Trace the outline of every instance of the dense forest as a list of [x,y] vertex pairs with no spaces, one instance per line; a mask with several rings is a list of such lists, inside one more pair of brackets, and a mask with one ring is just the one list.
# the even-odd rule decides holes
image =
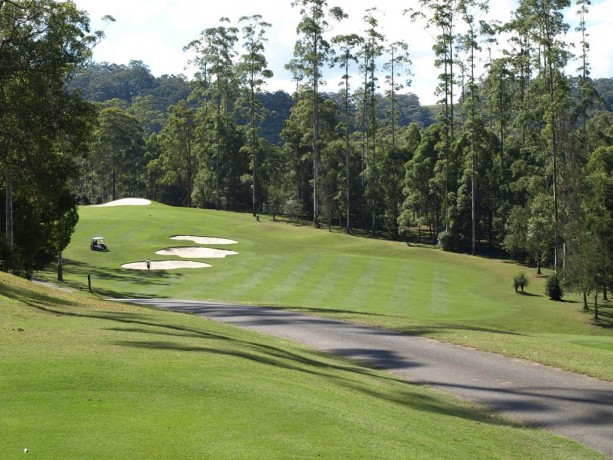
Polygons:
[[[263,90],[274,77],[266,65],[267,24],[261,16],[242,17],[236,24],[225,18],[186,45],[198,70],[193,78],[177,75],[153,76],[145,63],[136,60],[127,65],[91,62],[91,48],[104,35],[89,31],[88,17],[70,3],[30,0],[21,7],[0,0],[4,41],[0,51],[1,130],[5,233],[2,238],[2,269],[32,270],[66,246],[77,219],[73,196],[81,203],[97,203],[130,195],[174,205],[263,213],[386,238],[415,238],[415,229],[442,248],[476,254],[496,249],[520,261],[554,269],[554,281],[596,300],[613,282],[613,80],[590,78],[587,20],[590,1],[575,1],[580,42],[571,46],[562,12],[571,2],[522,0],[504,25],[486,22],[487,3],[474,0],[419,0],[419,9],[407,11],[415,27],[426,27],[434,38],[435,65],[439,71],[436,107],[423,107],[408,87],[412,66],[407,42],[389,42],[379,27],[376,8],[365,11],[363,35],[329,36],[329,25],[345,19],[345,13],[321,0],[299,0],[293,3],[300,12],[293,58],[287,65],[296,80],[293,94]],[[338,93],[324,93],[319,89],[327,66],[342,69]],[[568,72],[571,58],[580,64],[576,72]],[[493,43],[503,52],[492,58]]]

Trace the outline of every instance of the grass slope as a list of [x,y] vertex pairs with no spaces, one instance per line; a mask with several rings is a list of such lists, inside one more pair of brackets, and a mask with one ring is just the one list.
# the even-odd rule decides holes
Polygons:
[[548,432],[521,427],[488,415],[473,406],[418,385],[412,385],[336,357],[196,317],[92,299],[51,290],[0,273],[0,450],[2,459],[23,458],[25,448],[36,458],[54,459],[195,458],[233,459],[274,458],[384,458],[531,458],[556,459],[603,458],[599,454]]
[[[154,204],[149,206],[85,207],[80,209],[80,221],[72,242],[65,252],[65,277],[69,285],[85,287],[88,274],[92,276],[94,290],[101,295],[116,297],[156,297],[204,299],[284,306],[467,345],[613,380],[613,329],[594,324],[578,302],[551,302],[543,294],[545,279],[530,274],[529,295],[517,295],[511,285],[512,277],[523,268],[509,262],[450,253],[426,247],[409,247],[402,243],[363,238],[263,219],[259,222],[249,215],[205,210],[177,208]],[[154,252],[169,246],[192,246],[190,242],[169,240],[174,235],[212,236],[234,239],[240,244],[224,247],[240,253],[223,259],[206,260],[213,268],[142,272],[120,269],[121,264],[152,258],[153,262],[162,258]],[[106,237],[111,252],[101,253],[89,251],[89,239],[98,233]],[[611,305],[603,305],[602,316],[611,319]],[[49,270],[40,276],[50,280],[55,276]]]

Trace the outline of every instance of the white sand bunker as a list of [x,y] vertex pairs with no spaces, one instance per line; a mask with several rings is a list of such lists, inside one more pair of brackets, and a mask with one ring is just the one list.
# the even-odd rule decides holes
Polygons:
[[167,255],[178,256],[184,258],[224,258],[229,255],[237,255],[239,252],[217,249],[212,248],[190,247],[173,247],[157,251],[156,254],[161,255]]
[[[151,261],[150,270],[168,270],[186,268],[208,268],[213,267],[209,264],[199,262],[189,261],[175,261],[165,260],[163,261]],[[144,260],[143,262],[125,264],[121,266],[123,268],[137,270],[147,270],[147,264]]]
[[113,201],[100,205],[96,205],[101,207],[116,206],[137,206],[150,205],[151,201],[146,199],[136,198],[124,198],[117,200]]
[[181,240],[192,241],[198,244],[204,244],[202,245],[211,244],[224,245],[233,244],[237,244],[238,242],[233,240],[222,238],[210,237],[188,236],[174,236],[169,239],[176,240]]

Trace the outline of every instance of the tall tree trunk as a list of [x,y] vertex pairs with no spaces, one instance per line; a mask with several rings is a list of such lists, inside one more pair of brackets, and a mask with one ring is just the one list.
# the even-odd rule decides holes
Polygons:
[[14,232],[13,209],[13,185],[11,180],[8,176],[9,174],[7,170],[6,201],[6,223],[5,234],[7,243],[9,247],[9,251],[13,252],[12,251],[14,244]]
[[553,188],[554,210],[554,271],[557,275],[558,269],[558,255],[559,237],[558,222],[559,218],[558,207],[558,186],[557,163],[558,158],[557,151],[557,134],[555,126],[555,115],[553,110],[554,98],[554,84],[553,65],[549,59],[549,78],[550,102],[552,105],[550,119],[552,142],[553,177]]
[[253,176],[252,183],[253,188],[252,193],[252,204],[253,208],[252,210],[254,218],[257,214],[257,185],[257,145],[255,121],[255,103],[254,77],[252,72],[251,79],[251,86],[250,90],[251,102],[250,112],[251,124],[251,139],[253,160],[252,161],[252,172]]
[[63,262],[62,251],[58,251],[58,255],[57,272],[57,281],[62,282],[64,281],[63,276]]
[[116,169],[114,165],[112,168],[112,201],[115,201],[116,199]]
[[349,60],[350,58],[348,49],[345,56],[345,125],[346,123],[345,130],[345,162],[346,184],[346,232],[347,234],[351,233],[351,189],[350,166],[350,147],[349,124]]

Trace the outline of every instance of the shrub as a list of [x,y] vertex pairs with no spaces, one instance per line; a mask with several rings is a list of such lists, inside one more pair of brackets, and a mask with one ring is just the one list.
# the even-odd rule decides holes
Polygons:
[[438,234],[438,238],[437,245],[440,248],[445,251],[454,251],[459,249],[461,245],[459,240],[453,236],[451,232],[443,231]]
[[518,290],[518,288],[521,288],[521,292],[523,293],[525,288],[527,287],[529,283],[524,272],[520,272],[517,276],[514,277],[514,286],[516,293]]
[[560,279],[557,275],[553,275],[548,278],[546,285],[546,293],[551,300],[558,301],[562,299],[563,295],[563,291],[561,285]]

